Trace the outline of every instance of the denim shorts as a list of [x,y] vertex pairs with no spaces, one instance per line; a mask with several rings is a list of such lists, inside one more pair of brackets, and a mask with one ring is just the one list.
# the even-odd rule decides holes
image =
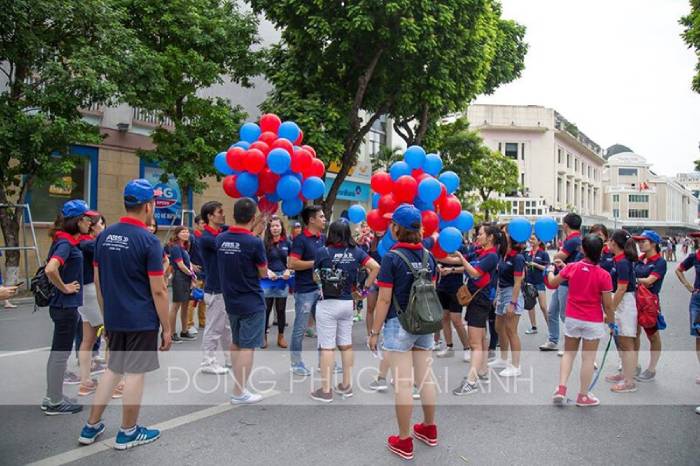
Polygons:
[[234,344],[243,349],[253,349],[262,347],[266,321],[266,313],[264,310],[261,312],[256,312],[245,314],[228,313],[230,321],[232,336],[232,340]]
[[[507,308],[511,301],[512,301],[513,287],[502,288],[498,287],[496,294],[495,314],[498,316],[503,316],[506,314]],[[523,293],[519,292],[517,300],[517,305],[514,310],[515,315],[522,315],[524,308],[524,302]]]
[[432,350],[434,342],[433,334],[419,335],[412,334],[403,329],[397,316],[386,320],[384,324],[382,335],[383,337],[383,351],[408,352],[415,348],[425,350]]
[[539,283],[537,284],[533,284],[538,292],[545,292],[546,290],[545,284],[543,283]]
[[692,336],[700,338],[700,332],[696,331],[693,327],[694,323],[700,322],[700,292],[694,292],[691,297],[689,309],[689,313],[690,335]]

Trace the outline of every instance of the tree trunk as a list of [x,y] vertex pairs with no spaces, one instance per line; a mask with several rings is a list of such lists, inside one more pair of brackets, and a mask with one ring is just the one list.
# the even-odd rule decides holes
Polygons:
[[[5,246],[10,247],[19,247],[19,222],[15,209],[7,208],[0,208],[0,227],[3,234]],[[13,283],[16,277],[20,259],[20,255],[19,251],[5,251],[5,264],[8,270],[8,276],[7,283]],[[4,188],[0,188],[0,204],[5,204],[9,202]],[[12,275],[15,276],[13,281]]]
[[418,127],[415,133],[415,137],[412,145],[422,145],[422,140],[426,133],[428,128],[429,122],[429,106],[426,102],[422,108],[421,114]]

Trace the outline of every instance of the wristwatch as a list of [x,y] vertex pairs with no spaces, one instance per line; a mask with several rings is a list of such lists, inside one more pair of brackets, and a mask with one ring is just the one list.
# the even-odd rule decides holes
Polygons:
[[377,332],[372,329],[371,331],[370,329],[369,336],[371,337],[380,335],[379,334],[379,332]]

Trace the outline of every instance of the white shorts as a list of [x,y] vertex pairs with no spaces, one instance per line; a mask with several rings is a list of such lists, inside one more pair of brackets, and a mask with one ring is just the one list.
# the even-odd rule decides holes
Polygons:
[[626,292],[620,304],[615,312],[615,323],[617,324],[619,331],[619,336],[626,337],[637,337],[638,317],[636,304],[635,293]]
[[323,349],[333,349],[339,346],[348,346],[352,345],[352,332],[354,312],[352,300],[344,300],[329,299],[318,301],[316,309],[316,325],[318,344],[318,348]]
[[89,323],[91,327],[98,327],[103,324],[103,317],[98,305],[95,283],[85,284],[82,288],[83,294],[83,306],[79,307],[78,311],[83,321]]
[[606,333],[606,325],[602,322],[593,322],[585,321],[569,317],[567,317],[564,323],[565,327],[564,333],[567,337],[574,338],[582,338],[585,340],[597,340],[603,338]]

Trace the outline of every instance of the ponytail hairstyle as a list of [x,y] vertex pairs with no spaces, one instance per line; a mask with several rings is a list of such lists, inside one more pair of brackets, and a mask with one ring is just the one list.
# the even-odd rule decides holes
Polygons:
[[507,253],[508,245],[506,237],[499,227],[495,224],[483,224],[482,227],[486,236],[491,236],[493,239],[493,244],[496,248],[499,256],[503,256]]
[[624,251],[625,258],[630,262],[634,262],[638,260],[638,253],[636,243],[632,237],[627,231],[623,229],[616,230],[611,236],[610,240],[615,243],[618,247]]
[[499,224],[500,230],[506,245],[505,251],[500,255],[505,256],[509,250],[517,251],[515,253],[521,253],[525,246],[525,244],[516,242],[508,233],[507,230],[508,224]]
[[582,243],[582,247],[585,257],[589,260],[595,264],[599,263],[602,250],[604,245],[603,240],[599,236],[595,234],[589,233],[583,238]]

